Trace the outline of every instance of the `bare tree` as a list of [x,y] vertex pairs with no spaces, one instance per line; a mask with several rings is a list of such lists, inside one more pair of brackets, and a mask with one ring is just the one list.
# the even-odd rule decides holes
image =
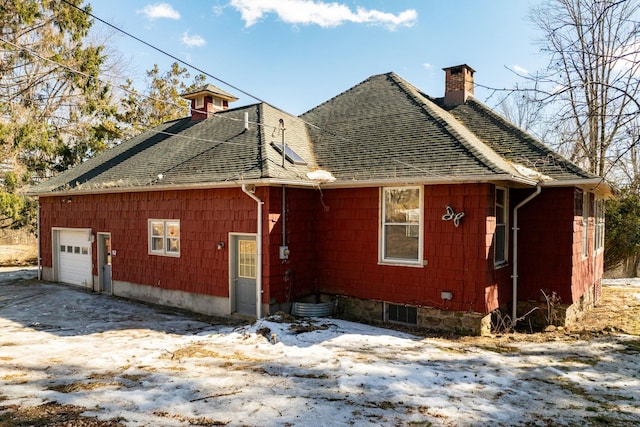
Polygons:
[[539,86],[547,88],[544,100],[554,117],[556,139],[555,144],[574,161],[593,173],[603,176],[610,172],[614,162],[622,164],[628,171],[634,171],[628,167],[634,141],[631,136],[640,108],[638,96],[640,72],[640,3],[636,0],[547,0],[531,11],[531,17],[544,33],[541,42],[542,50],[548,53],[550,60],[547,70],[537,82]]

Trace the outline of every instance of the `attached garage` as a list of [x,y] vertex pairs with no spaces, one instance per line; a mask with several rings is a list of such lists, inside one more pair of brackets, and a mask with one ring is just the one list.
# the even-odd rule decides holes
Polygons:
[[57,281],[70,284],[91,288],[93,287],[91,248],[91,230],[87,229],[54,229],[53,241],[58,243],[54,247],[54,263],[57,267]]

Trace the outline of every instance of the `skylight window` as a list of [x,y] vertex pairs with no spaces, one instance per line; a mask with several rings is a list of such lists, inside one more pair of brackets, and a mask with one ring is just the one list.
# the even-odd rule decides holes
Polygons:
[[284,150],[284,153],[286,160],[293,164],[300,165],[307,165],[307,162],[300,156],[289,146],[278,143],[272,142],[271,145],[282,155]]

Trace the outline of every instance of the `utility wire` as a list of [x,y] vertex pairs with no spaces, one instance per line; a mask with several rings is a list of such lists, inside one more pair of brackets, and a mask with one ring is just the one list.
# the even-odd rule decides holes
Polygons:
[[151,48],[179,62],[184,65],[189,67],[233,89],[250,97],[251,98],[260,102],[266,103],[264,100],[225,81],[171,54],[153,45],[114,25],[73,4],[67,0],[61,0],[66,4],[74,8],[79,11],[88,15],[102,23]]
[[[0,41],[23,51],[27,52],[35,57],[53,65],[61,67],[73,73],[102,83],[111,87],[117,88],[127,93],[141,96],[147,99],[180,108],[184,108],[184,106],[164,99],[160,99],[152,97],[128,88],[88,74],[70,67],[64,64],[45,57],[34,51],[24,46],[12,42],[0,36]],[[228,120],[239,122],[243,121],[243,119],[224,116],[222,115],[214,115],[214,117],[221,118]],[[221,141],[199,138],[200,141],[209,142],[231,144],[238,144],[225,141]],[[249,123],[259,126],[273,127],[274,130],[279,129],[275,126],[268,126],[262,123],[249,121]],[[149,129],[146,131],[148,131],[169,135],[172,133],[156,131]],[[196,112],[206,114],[205,110],[192,109],[192,112]]]

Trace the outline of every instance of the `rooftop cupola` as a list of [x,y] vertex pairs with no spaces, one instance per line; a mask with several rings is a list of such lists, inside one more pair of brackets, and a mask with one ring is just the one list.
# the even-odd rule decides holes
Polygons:
[[465,64],[461,65],[445,68],[445,91],[444,102],[445,106],[454,106],[464,104],[469,97],[474,95],[474,77],[475,70]]
[[238,98],[219,88],[211,84],[208,84],[180,95],[191,102],[191,120],[199,120],[204,119],[215,113],[215,112],[228,109],[229,102],[235,102]]

